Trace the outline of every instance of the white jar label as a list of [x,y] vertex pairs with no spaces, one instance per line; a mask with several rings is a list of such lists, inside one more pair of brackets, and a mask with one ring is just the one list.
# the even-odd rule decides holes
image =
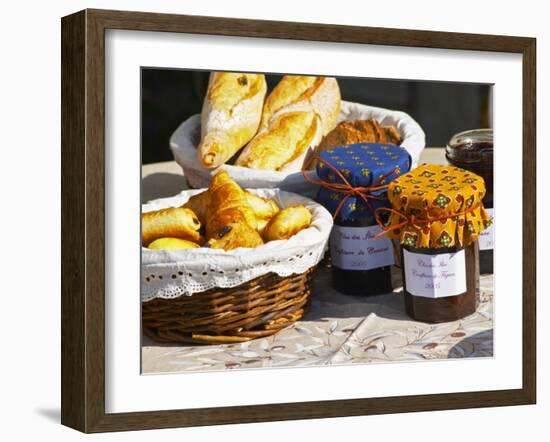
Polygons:
[[455,296],[466,292],[466,272],[465,251],[463,250],[453,253],[445,253],[433,255],[414,253],[403,249],[406,289],[411,295],[432,298],[438,298],[442,297]]
[[349,270],[367,270],[392,265],[394,264],[394,254],[391,240],[384,236],[375,239],[374,236],[382,230],[379,226],[361,227],[343,227],[334,225],[330,237],[330,248],[332,264],[340,269]]
[[[479,250],[492,250],[494,247],[494,234],[493,223],[488,228],[481,232],[478,237]],[[486,211],[493,220],[493,209],[489,207]]]

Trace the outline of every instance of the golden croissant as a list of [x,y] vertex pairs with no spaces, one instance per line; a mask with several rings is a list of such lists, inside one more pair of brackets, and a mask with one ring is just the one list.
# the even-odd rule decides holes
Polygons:
[[256,230],[261,234],[272,217],[280,210],[277,204],[272,200],[268,198],[264,198],[246,191],[245,190],[246,198],[248,203],[252,209],[255,215],[256,221]]
[[206,190],[202,192],[197,194],[190,197],[187,202],[182,205],[183,208],[187,208],[193,211],[196,215],[202,225],[205,226],[206,224],[206,214],[208,206],[209,200],[209,192],[210,191]]
[[213,176],[208,193],[208,202],[206,212],[206,238],[210,247],[220,247],[227,250],[239,247],[255,247],[262,244],[263,240],[257,231],[257,224],[254,212],[247,200],[246,192],[235,182],[225,170],[220,170]]
[[[269,220],[279,211],[279,207],[273,200],[256,195],[245,190],[245,194],[246,200],[253,211],[256,219],[256,227],[259,232],[261,232]],[[202,225],[206,225],[206,213],[209,202],[210,194],[209,190],[204,191],[189,198],[189,199],[182,207],[191,209],[197,216]]]
[[225,170],[220,170],[213,176],[209,190],[209,197],[206,215],[206,236],[208,240],[215,235],[224,225],[232,221],[237,217],[241,220],[249,224],[252,228],[256,229],[256,222],[254,213],[248,202],[244,191],[231,177]]
[[229,250],[241,247],[253,248],[262,245],[263,241],[259,233],[245,222],[238,220],[238,221],[226,223],[223,227],[216,232],[215,236],[209,239],[207,243],[207,247],[220,248],[225,250]]

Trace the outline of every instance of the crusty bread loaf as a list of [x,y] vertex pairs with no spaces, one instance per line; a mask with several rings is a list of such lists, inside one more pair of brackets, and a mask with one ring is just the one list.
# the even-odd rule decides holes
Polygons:
[[322,140],[318,148],[319,152],[330,148],[363,142],[378,143],[387,143],[400,145],[402,140],[400,134],[394,126],[381,126],[376,119],[369,119],[367,120],[345,121],[339,124],[329,133]]
[[285,76],[266,99],[259,131],[244,149],[235,164],[255,169],[276,170],[283,171],[293,169],[300,169],[306,156],[336,124],[340,110],[340,92],[336,79],[327,77]]
[[294,112],[282,113],[270,120],[269,126],[258,134],[247,146],[238,159],[237,164],[254,169],[271,170],[279,170],[284,166],[298,158],[311,146],[318,144],[321,139],[321,125],[318,117],[313,111],[307,112]]
[[314,111],[319,117],[321,121],[323,136],[335,127],[339,116],[341,99],[339,87],[336,79],[332,77],[298,76],[288,75],[283,77],[267,98],[264,104],[260,129],[264,129],[269,125],[269,121],[277,114],[281,112],[306,111]]
[[264,75],[258,74],[212,72],[210,76],[207,94],[204,100],[201,118],[201,141],[198,147],[198,155],[201,162],[205,167],[214,168],[226,162],[256,134],[261,119],[262,109],[267,87]]

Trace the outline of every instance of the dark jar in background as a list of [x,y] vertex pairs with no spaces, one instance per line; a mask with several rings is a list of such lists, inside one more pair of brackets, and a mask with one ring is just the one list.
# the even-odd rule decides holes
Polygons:
[[[494,148],[493,139],[493,129],[476,129],[462,132],[453,136],[446,147],[446,158],[451,165],[473,172],[483,178],[485,182],[486,192],[483,202],[485,208],[491,217],[493,217],[493,152]],[[481,274],[493,274],[493,252],[494,244],[493,227],[488,227],[485,231],[481,233],[478,240],[479,244],[479,269]]]
[[[465,247],[435,248],[416,248],[403,245],[401,251],[404,296],[406,313],[415,320],[430,323],[437,323],[458,320],[475,312],[478,306],[479,288],[478,244],[475,242]],[[424,276],[431,270],[445,267],[447,274],[452,276],[428,282]]]

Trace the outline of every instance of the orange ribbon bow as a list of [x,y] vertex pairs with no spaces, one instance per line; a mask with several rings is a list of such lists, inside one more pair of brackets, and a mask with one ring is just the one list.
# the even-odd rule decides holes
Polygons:
[[[305,180],[311,184],[320,186],[329,190],[339,193],[344,194],[344,196],[338,205],[333,215],[333,219],[335,219],[346,201],[349,197],[354,196],[362,198],[373,214],[375,212],[368,199],[385,200],[386,198],[372,195],[371,192],[384,189],[387,189],[388,185],[374,186],[367,187],[363,186],[353,187],[342,173],[338,169],[328,162],[316,155],[312,160],[317,160],[325,165],[338,175],[338,176],[344,183],[333,183],[321,180],[314,180],[307,175],[305,171],[301,171]],[[389,176],[392,172],[382,178]]]
[[[376,234],[374,238],[377,238],[391,231],[400,229],[408,225],[426,225],[429,227],[433,222],[442,221],[447,219],[465,215],[479,208],[483,204],[479,203],[465,210],[451,214],[438,217],[430,217],[428,214],[426,218],[419,218],[414,215],[408,216],[392,208],[387,208],[383,207],[377,208],[374,212],[376,222],[381,227],[382,231]],[[404,219],[403,222],[390,226],[385,225],[381,219],[379,213],[384,211],[394,214]]]

